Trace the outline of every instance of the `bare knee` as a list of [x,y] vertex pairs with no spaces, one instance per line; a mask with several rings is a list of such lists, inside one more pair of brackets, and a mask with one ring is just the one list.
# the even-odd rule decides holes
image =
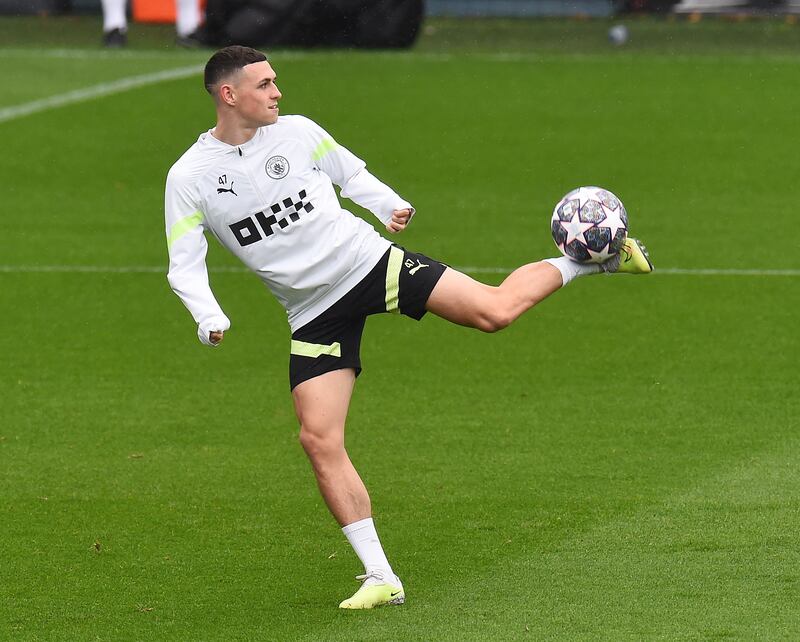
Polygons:
[[513,318],[508,314],[503,311],[494,310],[487,313],[483,316],[478,328],[482,331],[488,333],[495,333],[508,327],[513,322]]
[[516,318],[511,307],[499,291],[495,290],[493,296],[487,297],[476,311],[475,320],[475,327],[483,332],[490,333],[495,333],[509,326]]
[[323,460],[338,455],[344,451],[344,445],[342,437],[343,430],[339,430],[334,427],[325,427],[320,425],[310,424],[301,424],[299,439],[302,446],[307,455],[312,461]]

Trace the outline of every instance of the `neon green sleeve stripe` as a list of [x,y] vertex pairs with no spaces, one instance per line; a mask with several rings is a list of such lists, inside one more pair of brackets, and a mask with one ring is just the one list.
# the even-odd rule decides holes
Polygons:
[[399,313],[399,279],[402,266],[403,255],[403,251],[395,246],[391,246],[388,260],[386,280],[386,310],[389,312]]
[[167,241],[169,250],[175,242],[202,222],[203,218],[203,214],[199,211],[198,211],[176,222],[170,230]]
[[292,339],[291,342],[291,354],[313,358],[323,355],[328,355],[336,357],[341,357],[341,346],[339,342],[335,342],[329,345],[310,343]]
[[331,138],[327,138],[320,143],[314,150],[312,154],[312,159],[315,163],[320,160],[330,152],[337,148],[338,144]]

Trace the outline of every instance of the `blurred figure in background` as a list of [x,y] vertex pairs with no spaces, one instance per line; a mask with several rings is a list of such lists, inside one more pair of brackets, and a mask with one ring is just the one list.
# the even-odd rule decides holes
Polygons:
[[424,14],[423,0],[208,0],[205,12],[205,23],[195,34],[196,40],[209,47],[222,47],[235,44],[250,46],[350,47],[373,48],[406,48],[413,44],[419,32]]
[[[117,48],[127,46],[127,31],[126,0],[102,0],[103,20],[103,43],[105,47]],[[175,0],[176,8],[176,44],[187,47],[195,47],[200,45],[195,36],[202,19],[198,0]]]

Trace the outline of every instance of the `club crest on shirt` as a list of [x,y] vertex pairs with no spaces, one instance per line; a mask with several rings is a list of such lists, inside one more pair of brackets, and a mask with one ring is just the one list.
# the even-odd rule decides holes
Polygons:
[[265,163],[265,170],[268,176],[277,180],[284,178],[289,172],[290,166],[288,161],[285,157],[278,155],[270,157]]

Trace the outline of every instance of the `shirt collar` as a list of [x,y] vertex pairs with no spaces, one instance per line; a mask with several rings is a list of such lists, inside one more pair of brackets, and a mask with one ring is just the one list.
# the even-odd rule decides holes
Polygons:
[[241,155],[247,153],[251,150],[259,145],[262,138],[265,134],[264,127],[260,127],[256,131],[255,135],[249,140],[239,145],[230,145],[216,138],[213,134],[211,129],[201,134],[198,141],[215,149],[231,152],[237,152]]

